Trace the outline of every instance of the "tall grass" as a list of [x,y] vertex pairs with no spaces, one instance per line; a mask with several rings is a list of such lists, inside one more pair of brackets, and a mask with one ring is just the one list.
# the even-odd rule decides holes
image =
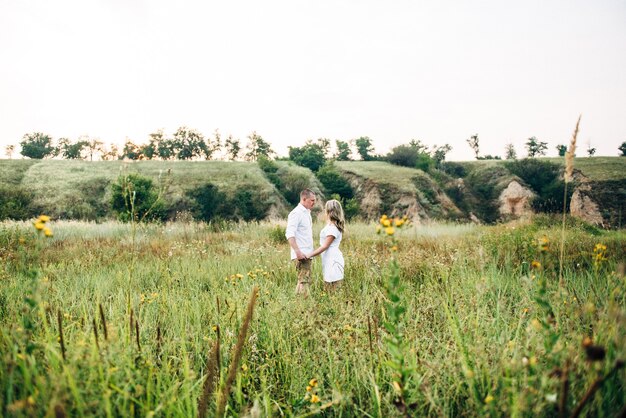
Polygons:
[[[292,294],[295,276],[286,245],[270,239],[275,224],[226,224],[221,230],[197,223],[138,226],[134,248],[128,225],[57,222],[52,225],[56,237],[43,242],[28,223],[0,223],[0,416],[52,415],[59,409],[69,416],[198,416],[203,386],[212,367],[207,351],[216,341],[219,328],[222,356],[214,382],[224,388],[228,365],[241,356],[224,411],[231,415],[292,416],[311,415],[388,417],[398,414],[386,343],[385,282],[391,250],[369,224],[351,224],[341,246],[347,262],[345,284],[339,292],[325,293],[320,279],[314,282],[311,298],[301,299]],[[616,267],[626,256],[626,234],[622,231],[602,232],[574,222],[566,230],[562,267],[568,296],[559,291],[560,219],[539,217],[532,221],[494,226],[416,226],[397,232],[397,269],[405,312],[399,320],[413,373],[407,374],[404,398],[411,416],[555,416],[561,408],[564,369],[568,369],[569,385],[565,406],[573,412],[600,374],[604,382],[582,407],[582,415],[612,416],[626,404],[623,369],[611,373],[616,361],[626,357],[625,284]],[[259,286],[255,310],[239,355],[235,351],[250,293]],[[128,340],[128,264],[137,258],[129,296],[134,320],[141,325]],[[606,351],[604,360],[591,362],[582,343],[585,337]],[[595,263],[592,250],[599,242],[607,247],[605,257]],[[66,360],[62,357],[57,316],[61,311]],[[215,395],[206,400],[208,417],[218,408]],[[315,261],[313,275],[320,278],[320,264]],[[100,332],[95,344],[94,320]],[[307,390],[313,378],[318,385]]]

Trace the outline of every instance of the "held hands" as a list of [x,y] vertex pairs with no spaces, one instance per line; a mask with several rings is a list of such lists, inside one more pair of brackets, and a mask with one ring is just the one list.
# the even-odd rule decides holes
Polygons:
[[308,260],[310,257],[299,250],[296,250],[295,252],[298,260]]

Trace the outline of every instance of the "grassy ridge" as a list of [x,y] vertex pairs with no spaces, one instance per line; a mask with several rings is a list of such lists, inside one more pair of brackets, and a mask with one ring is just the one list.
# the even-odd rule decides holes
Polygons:
[[34,206],[54,217],[98,219],[109,216],[110,185],[123,173],[137,173],[149,177],[158,184],[167,184],[167,192],[165,199],[174,205],[184,199],[185,192],[209,182],[231,194],[244,185],[258,191],[281,210],[285,210],[283,200],[255,163],[214,161],[207,162],[159,161],[139,161],[135,162],[107,161],[92,162],[82,161],[55,160],[34,162],[32,160],[10,161],[0,161],[1,169],[14,174],[3,180],[19,185],[34,196]]
[[[342,246],[347,261],[345,286],[338,292],[327,294],[321,285],[319,260],[315,260],[313,296],[303,300],[294,296],[295,275],[280,228],[273,224],[235,224],[218,232],[202,224],[149,225],[134,231],[130,225],[52,222],[55,238],[46,241],[36,236],[30,223],[3,223],[0,228],[0,414],[44,416],[60,409],[71,415],[195,416],[209,350],[217,336],[214,326],[219,325],[222,339],[221,377],[223,381],[251,289],[260,286],[259,297],[227,414],[243,417],[251,409],[263,416],[300,416],[325,410],[324,416],[397,416],[391,370],[387,367],[384,285],[388,277],[391,252],[385,238],[374,233],[374,225],[350,224]],[[569,364],[570,385],[567,406],[570,413],[599,374],[607,375],[616,359],[626,359],[626,281],[616,273],[618,261],[626,258],[626,237],[623,232],[606,232],[569,225],[565,243],[565,289],[558,289],[558,254],[560,234],[554,219],[539,217],[533,223],[496,226],[449,225],[415,226],[399,232],[397,257],[404,291],[399,295],[407,311],[399,325],[408,344],[407,363],[414,369],[405,390],[413,416],[556,416],[563,381],[554,373]],[[583,411],[591,416],[613,416],[626,402],[622,372],[608,379]],[[606,350],[606,360],[589,365],[581,342],[585,336]],[[68,360],[63,361],[58,338],[57,313],[60,309]],[[102,304],[108,325],[108,341],[104,341],[97,305]],[[139,343],[129,324],[131,307],[140,327]],[[607,247],[601,259],[594,257],[594,247],[600,242]],[[99,328],[99,346],[95,341],[93,319]],[[321,400],[312,403],[311,392]]]

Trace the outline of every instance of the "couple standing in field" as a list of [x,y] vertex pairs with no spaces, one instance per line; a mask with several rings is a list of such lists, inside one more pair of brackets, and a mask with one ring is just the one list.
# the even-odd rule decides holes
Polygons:
[[334,288],[341,285],[344,274],[344,259],[339,247],[345,227],[345,222],[343,210],[339,201],[333,199],[326,202],[325,207],[325,212],[327,224],[320,232],[320,246],[314,251],[311,211],[316,201],[316,194],[311,189],[304,189],[300,194],[300,203],[290,212],[285,235],[291,247],[291,259],[295,261],[298,280],[296,290],[296,294],[308,295],[311,277],[312,258],[321,253],[323,278],[327,288]]

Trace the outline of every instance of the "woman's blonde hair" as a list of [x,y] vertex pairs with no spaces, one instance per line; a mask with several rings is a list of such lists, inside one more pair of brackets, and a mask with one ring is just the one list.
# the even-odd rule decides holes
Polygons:
[[345,222],[344,213],[341,205],[339,201],[333,199],[326,201],[325,208],[326,214],[329,220],[343,233],[345,228]]

